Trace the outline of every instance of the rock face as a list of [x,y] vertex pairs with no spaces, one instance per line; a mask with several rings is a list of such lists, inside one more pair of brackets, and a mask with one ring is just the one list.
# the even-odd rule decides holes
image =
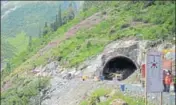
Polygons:
[[[140,73],[140,65],[143,63],[145,63],[145,54],[148,50],[153,49],[157,49],[155,50],[161,51],[165,48],[172,48],[171,44],[168,42],[163,42],[160,40],[155,41],[143,40],[138,40],[134,38],[130,38],[132,39],[127,39],[117,40],[112,42],[105,47],[104,51],[95,57],[90,59],[88,59],[77,68],[77,70],[79,70],[83,71],[82,74],[82,75],[86,75],[93,76],[98,75],[96,76],[102,75],[103,67],[104,69],[105,64],[113,58],[119,56],[123,56],[128,58],[133,61],[133,62],[137,67],[136,71],[134,72],[136,73],[138,73],[133,76],[135,79]],[[135,80],[134,78],[133,80]]]
[[106,98],[108,97],[102,96],[98,99],[100,99],[100,102],[104,102],[108,99]]
[[102,62],[102,59],[101,61],[102,54],[101,54],[99,55],[98,55],[95,57],[87,60],[80,65],[77,70],[81,70],[83,72],[80,74],[84,75],[87,75],[91,77],[92,76],[100,74],[99,73]]
[[48,64],[44,66],[40,65],[42,66],[37,67],[33,70],[32,71],[35,75],[36,73],[36,76],[40,75],[41,76],[52,76],[57,74],[61,69],[61,67],[59,66],[57,61],[52,61],[54,62],[51,62]]
[[[118,40],[113,42],[106,47],[103,52],[102,57],[102,62],[100,71],[100,75],[104,75],[106,79],[110,79],[113,78],[108,76],[112,73],[120,72],[118,73],[123,74],[123,79],[125,79],[129,76],[136,70],[139,68],[137,60],[138,60],[139,50],[139,41],[138,41],[135,39],[131,40]],[[124,72],[127,71],[129,72]]]
[[139,55],[139,51],[137,50],[139,50],[138,43],[140,43],[136,40],[129,40],[131,41],[123,40],[118,40],[116,41],[115,41],[106,46],[106,47],[102,53],[91,59],[86,60],[83,64],[78,67],[78,70],[82,70],[83,71],[83,75],[101,75],[101,73],[103,69],[103,67],[107,61],[117,56],[123,56],[127,57],[133,61],[136,65],[138,65],[137,61],[138,57],[137,55]]
[[138,60],[137,59],[137,56],[135,55],[138,55],[137,49],[139,48],[138,45],[138,41],[134,40],[129,40],[131,41],[116,41],[108,45],[103,52],[102,59],[103,62],[107,62],[108,60],[113,58],[117,56],[125,56],[130,58],[134,61]]

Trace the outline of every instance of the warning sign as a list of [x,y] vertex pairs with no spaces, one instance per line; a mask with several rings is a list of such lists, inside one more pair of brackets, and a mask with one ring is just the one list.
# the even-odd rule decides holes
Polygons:
[[163,90],[163,81],[162,83],[163,77],[162,62],[162,54],[160,52],[154,51],[150,51],[147,53],[146,64],[146,86],[147,92],[151,93],[156,92],[162,92]]

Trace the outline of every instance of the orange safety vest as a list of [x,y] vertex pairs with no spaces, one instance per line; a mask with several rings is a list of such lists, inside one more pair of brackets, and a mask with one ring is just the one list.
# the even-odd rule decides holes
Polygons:
[[168,76],[168,74],[165,78],[165,83],[166,85],[170,85],[172,81],[171,76]]

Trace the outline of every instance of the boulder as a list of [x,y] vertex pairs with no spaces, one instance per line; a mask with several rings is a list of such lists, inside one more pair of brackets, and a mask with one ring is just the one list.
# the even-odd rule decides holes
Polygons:
[[108,94],[108,97],[113,97],[115,95],[116,91],[117,90],[112,90],[110,94]]
[[36,74],[42,71],[42,66],[38,66],[40,67],[37,67],[33,70],[31,71],[35,74]]
[[110,105],[128,105],[124,100],[120,99],[116,99],[112,101]]
[[70,73],[68,73],[64,75],[63,78],[64,79],[68,79],[68,80],[72,79],[72,74]]
[[48,64],[43,68],[44,70],[43,71],[48,73],[49,74],[53,75],[57,74],[57,71],[61,68],[58,68],[58,62],[56,61],[54,61]]
[[100,98],[99,96],[100,102],[105,102],[107,99],[108,98],[104,96],[101,96]]
[[75,74],[75,76],[81,76],[81,71],[76,71]]
[[76,71],[75,67],[74,69],[73,69],[69,72],[67,73],[71,73],[69,74],[75,75]]

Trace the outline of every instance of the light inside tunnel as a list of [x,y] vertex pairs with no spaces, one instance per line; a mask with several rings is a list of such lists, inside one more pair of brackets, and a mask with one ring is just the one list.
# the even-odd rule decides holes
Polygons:
[[115,77],[116,76],[118,80],[123,80],[130,76],[137,68],[137,67],[133,61],[129,58],[124,56],[119,56],[115,57],[109,60],[105,65],[103,69],[103,76],[104,76],[106,80],[112,80],[114,76]]

